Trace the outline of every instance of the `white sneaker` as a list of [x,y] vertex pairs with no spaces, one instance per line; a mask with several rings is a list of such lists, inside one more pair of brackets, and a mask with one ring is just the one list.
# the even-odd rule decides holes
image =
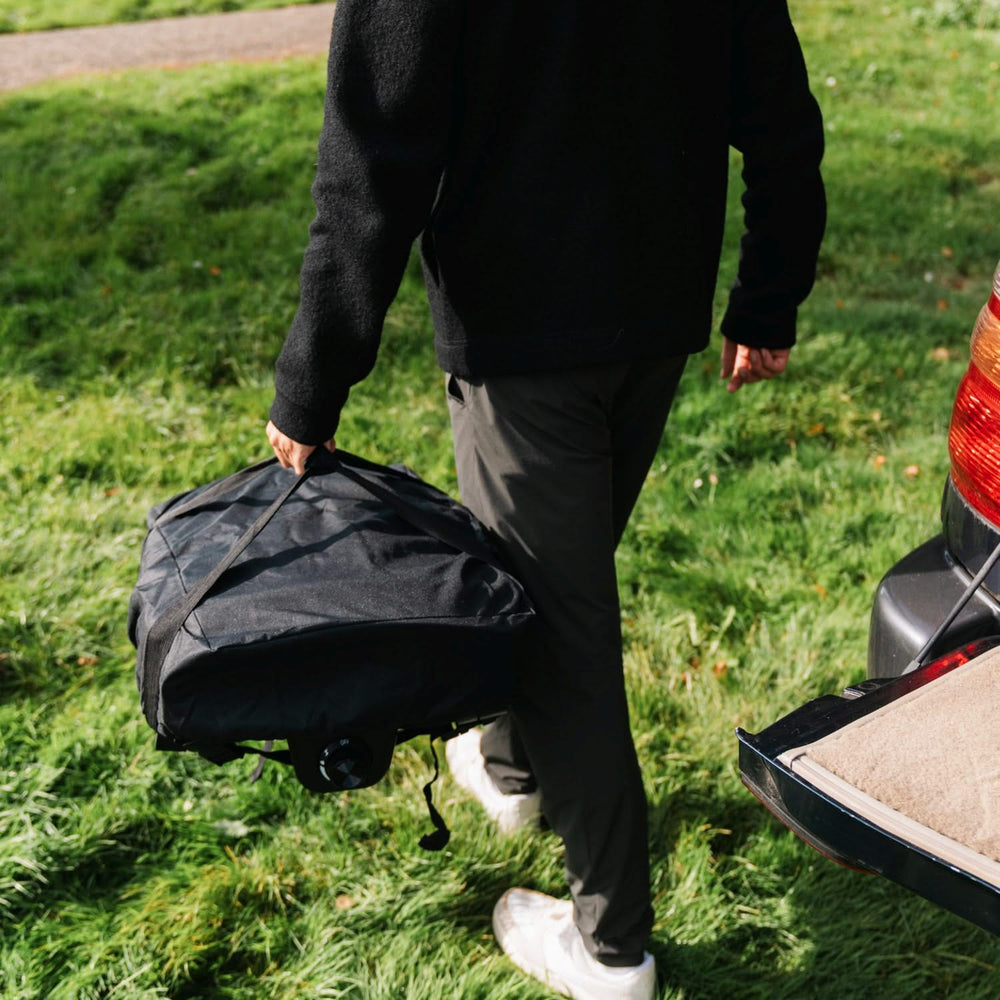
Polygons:
[[502,832],[511,833],[533,821],[541,812],[541,797],[539,792],[524,794],[503,794],[487,773],[480,746],[482,735],[482,730],[473,729],[447,741],[445,745],[446,758],[455,781],[477,799]]
[[514,888],[505,893],[495,906],[493,913],[493,929],[499,945],[516,965],[561,995],[579,1000],[652,1000],[656,989],[655,962],[647,952],[641,965],[625,967],[605,966],[590,955],[574,922],[572,903],[529,890]]

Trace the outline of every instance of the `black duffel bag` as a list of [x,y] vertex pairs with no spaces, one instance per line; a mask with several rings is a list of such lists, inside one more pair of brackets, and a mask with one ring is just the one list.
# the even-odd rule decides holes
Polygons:
[[512,691],[516,643],[534,614],[521,585],[502,567],[481,526],[468,510],[403,467],[383,467],[346,453],[316,449],[301,476],[282,469],[274,458],[166,501],[150,510],[137,583],[130,601],[128,632],[138,652],[137,677],[145,717],[156,733],[158,750],[193,750],[218,763],[262,750],[240,741],[287,739],[289,750],[263,753],[294,764],[299,781],[317,791],[369,786],[386,772],[395,743],[419,734],[445,737],[505,711]]

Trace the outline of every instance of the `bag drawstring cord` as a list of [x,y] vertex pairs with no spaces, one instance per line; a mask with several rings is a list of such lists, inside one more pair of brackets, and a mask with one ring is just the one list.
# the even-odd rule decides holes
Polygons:
[[429,742],[434,764],[434,773],[432,777],[423,788],[423,792],[427,805],[431,821],[435,828],[433,832],[424,835],[419,842],[420,847],[429,851],[439,851],[446,847],[450,839],[450,831],[433,803],[432,794],[432,786],[439,776],[439,763],[434,744],[435,737],[431,735]]

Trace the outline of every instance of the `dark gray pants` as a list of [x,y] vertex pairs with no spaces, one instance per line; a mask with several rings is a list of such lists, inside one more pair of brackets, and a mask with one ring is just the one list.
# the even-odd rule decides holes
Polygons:
[[538,623],[510,715],[487,728],[482,745],[489,773],[505,793],[541,789],[545,817],[564,843],[567,877],[574,901],[576,922],[591,953],[610,966],[640,962],[652,926],[645,797],[629,724],[623,677],[619,608],[614,553],[658,445],[684,363],[684,357],[569,371],[468,380],[448,376],[448,393],[461,498],[490,531],[536,605]]

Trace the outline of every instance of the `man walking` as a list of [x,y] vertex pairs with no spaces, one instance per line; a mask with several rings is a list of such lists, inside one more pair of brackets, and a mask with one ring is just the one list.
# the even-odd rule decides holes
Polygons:
[[623,0],[613,6],[570,0],[338,0],[314,193],[317,210],[302,268],[300,305],[278,362],[268,438],[283,465],[300,470],[313,447],[332,441],[349,389],[373,368],[386,310],[396,294],[413,241],[419,237],[439,363],[445,372],[461,498],[485,524],[533,599],[540,623],[510,716],[447,744],[451,769],[505,831],[530,822],[540,810],[564,843],[571,901],[513,888],[498,901],[493,922],[501,946],[519,966],[569,997],[649,1000],[656,988],[653,961],[645,950],[651,928],[645,795],[630,732],[624,686],[614,552],[658,445],[686,357],[707,347],[725,211],[729,146],[743,152],[745,226],[738,274],[723,321],[722,372],[730,392],[784,371],[795,336],[796,308],[811,288],[826,212],[821,178],[822,125],[784,0],[714,0],[700,4]]

